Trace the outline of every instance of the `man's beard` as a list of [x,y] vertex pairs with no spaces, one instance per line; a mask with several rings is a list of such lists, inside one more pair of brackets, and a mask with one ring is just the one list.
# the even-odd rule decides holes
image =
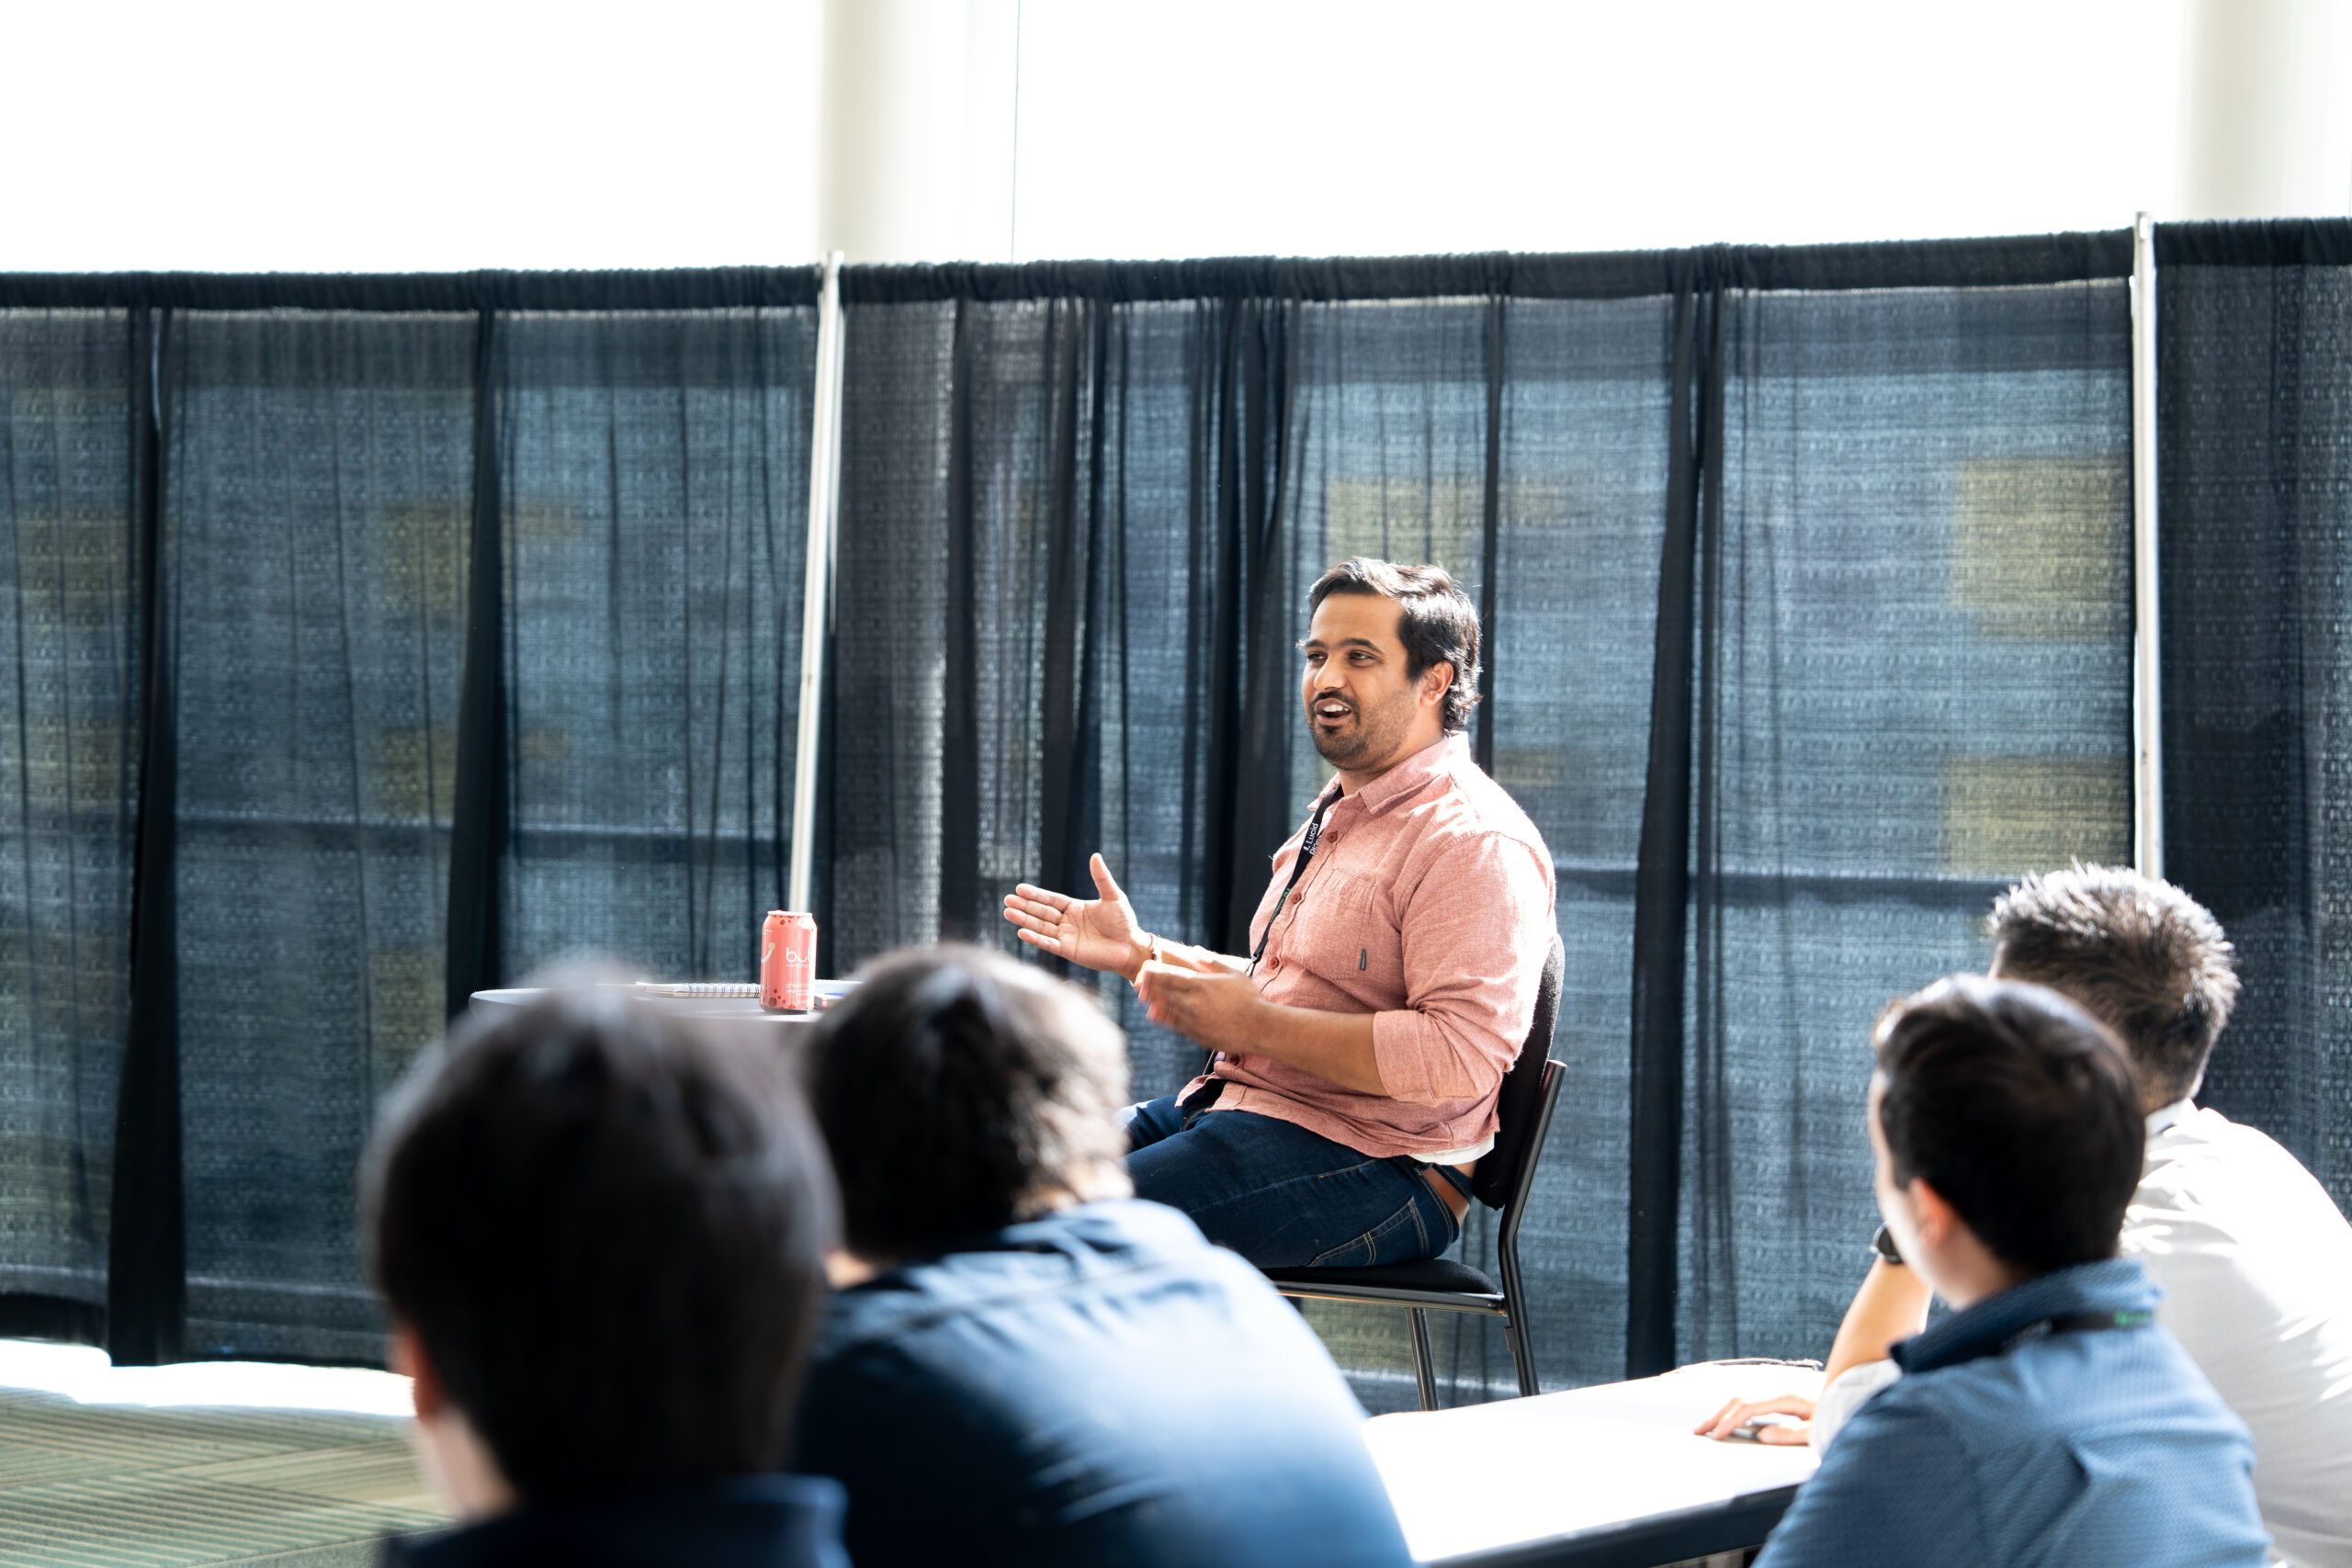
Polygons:
[[1310,739],[1323,760],[1336,768],[1348,766],[1369,747],[1369,733],[1360,727],[1351,736],[1328,736],[1318,729],[1310,728]]
[[1316,726],[1312,703],[1307,709],[1310,739],[1324,761],[1336,768],[1351,768],[1367,760],[1379,758],[1392,749],[1402,726],[1392,715],[1381,709],[1368,711],[1361,705],[1350,705],[1356,722],[1352,730],[1331,735]]

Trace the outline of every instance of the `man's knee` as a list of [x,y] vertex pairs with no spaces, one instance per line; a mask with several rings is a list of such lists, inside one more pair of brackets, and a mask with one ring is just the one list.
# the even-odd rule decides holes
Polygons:
[[1127,1134],[1130,1153],[1163,1140],[1182,1129],[1182,1113],[1173,1096],[1130,1105],[1122,1115],[1122,1124]]

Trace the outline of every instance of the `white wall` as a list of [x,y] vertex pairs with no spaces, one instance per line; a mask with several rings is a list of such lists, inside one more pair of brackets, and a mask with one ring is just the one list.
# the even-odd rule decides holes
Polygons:
[[[848,234],[854,259],[1399,253],[1857,240],[2121,227],[2136,209],[2184,213],[2182,125],[2190,104],[2236,101],[2182,66],[2194,19],[2264,6],[2309,15],[2343,0],[1997,0],[1890,6],[1882,0],[1684,0],[1674,6],[1584,0],[831,0],[831,6],[934,13],[916,44],[915,197],[890,206],[873,175],[820,205],[827,136],[883,97],[822,92],[826,0],[674,0],[658,6],[438,0],[371,6],[218,0],[91,6],[0,0],[0,269],[418,269],[800,263]],[[2307,169],[2291,192],[2256,199],[2342,212],[2352,186],[2342,87],[2324,108],[2327,135],[2290,140]],[[2352,85],[2352,28],[2335,28],[2321,81]]]
[[381,270],[737,265],[806,261],[814,248],[818,0],[662,0],[661,5],[514,4],[508,0],[311,0],[0,1],[0,270]]
[[1025,255],[1630,249],[1723,241],[1792,243],[2122,227],[2137,208],[2168,206],[2183,12],[2177,0],[1973,0],[1967,5],[1837,0],[1772,6],[1744,0],[1687,0],[1676,5],[1552,5],[1458,0],[1442,6],[1371,0],[1336,6],[1195,0],[1182,27],[1150,26],[1133,8],[1077,0],[1028,0],[1024,6],[1020,228]]

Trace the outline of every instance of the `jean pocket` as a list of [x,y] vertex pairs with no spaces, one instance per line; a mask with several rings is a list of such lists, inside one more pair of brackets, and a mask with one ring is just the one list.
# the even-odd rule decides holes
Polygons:
[[1310,1259],[1309,1268],[1362,1267],[1430,1256],[1426,1227],[1416,1201],[1410,1201],[1379,1225]]

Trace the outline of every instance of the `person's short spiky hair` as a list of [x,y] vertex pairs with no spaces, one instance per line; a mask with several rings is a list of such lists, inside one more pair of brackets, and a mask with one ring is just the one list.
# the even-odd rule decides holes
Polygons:
[[2150,1109],[2194,1094],[2239,992],[2234,950],[2213,915],[2179,888],[2130,869],[2077,863],[2067,870],[2028,876],[1996,900],[1987,924],[1995,943],[1995,967],[2002,976],[2043,984],[2074,998],[2120,1035],[2132,1059]]

